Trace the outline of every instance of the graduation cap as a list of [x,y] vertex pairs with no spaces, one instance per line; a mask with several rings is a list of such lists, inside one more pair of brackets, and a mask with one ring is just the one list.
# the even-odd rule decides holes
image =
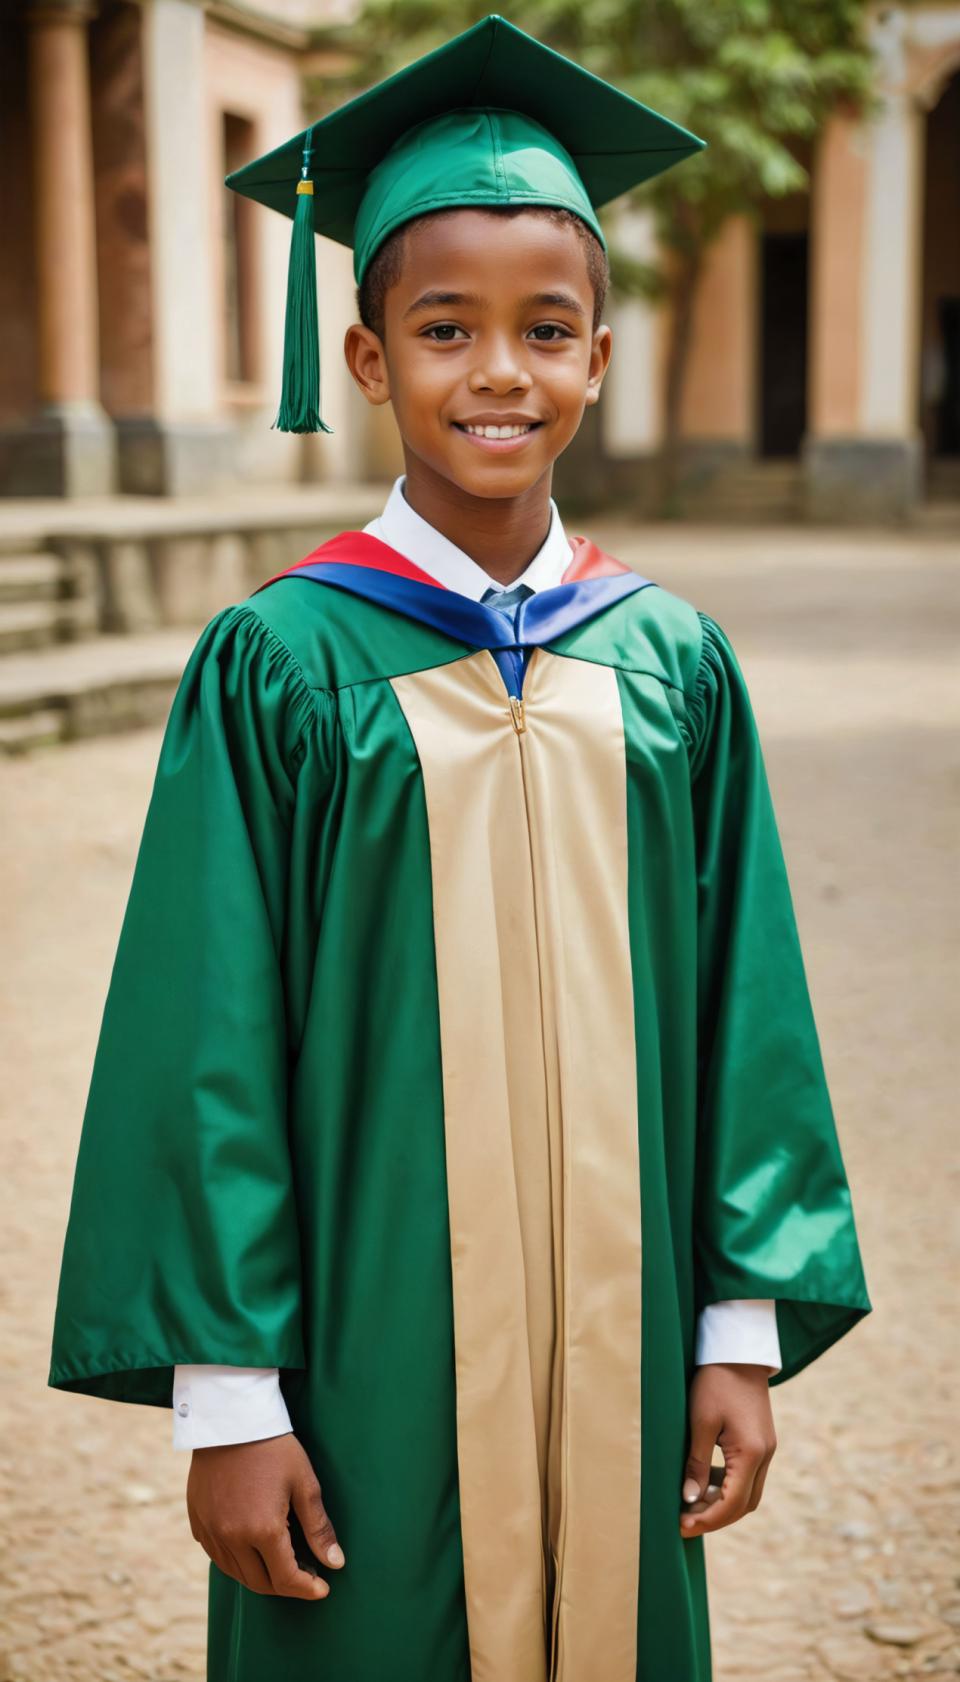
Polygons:
[[702,148],[704,142],[494,13],[435,50],[356,97],[276,149],[225,177],[228,188],[293,218],[285,329],[282,394],[276,427],[289,432],[331,431],[320,417],[320,374],[314,234],[320,233],[353,249],[357,285],[383,241],[405,221],[442,208],[528,204],[565,207],[581,217],[606,248],[595,209]]

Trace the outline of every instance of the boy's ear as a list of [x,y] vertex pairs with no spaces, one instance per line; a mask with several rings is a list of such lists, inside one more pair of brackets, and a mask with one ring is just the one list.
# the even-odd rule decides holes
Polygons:
[[589,406],[596,403],[599,399],[602,382],[610,361],[613,337],[611,328],[607,325],[601,325],[596,331],[593,337],[585,403]]
[[347,365],[355,382],[369,403],[375,405],[382,405],[390,400],[389,380],[383,343],[373,330],[360,323],[354,323],[347,330],[344,342],[344,354]]

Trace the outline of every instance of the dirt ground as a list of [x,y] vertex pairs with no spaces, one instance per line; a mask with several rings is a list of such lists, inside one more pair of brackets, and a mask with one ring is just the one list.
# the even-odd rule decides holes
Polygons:
[[[932,538],[855,537],[805,532],[718,533],[690,528],[627,533],[593,528],[591,534],[647,574],[713,613],[731,634],[750,683],[765,745],[875,1313],[773,1398],[780,1444],[759,1511],[707,1543],[717,1682],[875,1682],[960,1676],[957,1399],[958,1181],[957,1134],[958,858],[958,580],[956,548]],[[45,1388],[53,1305],[76,1146],[100,1016],[161,736],[155,729],[0,763],[0,892],[6,941],[2,1019],[4,1232],[0,1497],[3,1512],[0,1682],[172,1682],[203,1677],[206,1559],[189,1533],[183,1497],[188,1458],[170,1447],[171,1414],[62,1394]]]

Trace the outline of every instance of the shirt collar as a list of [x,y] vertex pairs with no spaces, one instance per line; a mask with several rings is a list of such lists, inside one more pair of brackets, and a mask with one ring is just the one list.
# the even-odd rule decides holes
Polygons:
[[364,526],[363,530],[390,545],[449,589],[478,602],[491,586],[498,591],[523,583],[532,591],[558,586],[572,558],[572,550],[563,528],[556,503],[550,498],[550,524],[547,537],[520,577],[509,586],[504,586],[485,572],[470,556],[442,534],[413,509],[402,493],[406,475],[401,475],[395,480],[381,515]]

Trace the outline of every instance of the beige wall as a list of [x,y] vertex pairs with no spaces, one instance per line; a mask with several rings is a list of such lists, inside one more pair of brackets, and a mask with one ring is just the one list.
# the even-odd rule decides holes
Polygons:
[[858,118],[845,113],[830,122],[820,140],[813,166],[812,206],[809,425],[818,437],[854,436],[859,422],[862,354],[860,326],[867,160],[862,128]]
[[152,286],[154,295],[155,369],[155,412],[161,423],[209,423],[218,417],[218,399],[213,352],[219,328],[211,282],[212,229],[204,169],[207,147],[204,101],[204,13],[188,0],[152,0],[144,9],[144,73]]
[[[600,422],[605,452],[613,458],[649,454],[658,447],[662,424],[663,354],[664,335],[661,314],[652,303],[640,297],[622,298],[610,291],[604,316],[613,333],[613,356],[605,379],[600,407]],[[652,214],[646,210],[621,210],[612,221],[610,240],[635,260],[655,265],[657,253]]]
[[[813,167],[811,215],[811,272],[809,425],[819,438],[911,439],[917,427],[924,257],[922,219],[927,111],[934,107],[950,77],[960,70],[960,3],[877,7],[871,31],[878,64],[877,104],[864,118],[839,114],[822,135]],[[758,323],[756,246],[749,222],[730,223],[711,255],[698,300],[691,363],[683,411],[683,430],[689,438],[750,441],[753,437]],[[952,159],[949,170],[938,165],[932,190],[956,205],[958,186]],[[953,266],[949,237],[937,245],[942,260]]]
[[683,435],[700,440],[751,441],[754,435],[757,319],[757,246],[755,226],[749,218],[732,218],[709,251],[695,310],[692,345],[682,413]]
[[344,328],[355,318],[351,251],[322,237],[316,242],[320,327],[322,414],[334,431],[304,441],[270,430],[279,401],[291,220],[262,206],[249,205],[256,234],[256,277],[259,381],[245,390],[229,386],[224,374],[224,312],[223,218],[229,192],[223,185],[222,121],[225,110],[253,123],[252,158],[279,146],[304,127],[298,60],[291,53],[208,20],[205,41],[209,218],[214,236],[211,279],[218,332],[215,350],[215,374],[219,403],[238,428],[239,465],[244,478],[348,477],[363,472],[367,425],[366,406],[354,387],[342,358]]
[[217,327],[212,353],[217,406],[238,429],[239,469],[242,478],[295,478],[299,473],[302,446],[297,439],[271,431],[279,397],[287,266],[291,227],[289,220],[253,203],[249,208],[254,231],[257,364],[259,379],[245,388],[230,387],[225,376],[225,327],[224,222],[229,192],[224,186],[223,117],[227,111],[253,124],[251,158],[273,149],[298,131],[303,123],[298,63],[294,55],[272,44],[234,32],[208,19],[204,39],[204,78],[207,170],[206,191],[207,214],[211,235],[211,311]]

